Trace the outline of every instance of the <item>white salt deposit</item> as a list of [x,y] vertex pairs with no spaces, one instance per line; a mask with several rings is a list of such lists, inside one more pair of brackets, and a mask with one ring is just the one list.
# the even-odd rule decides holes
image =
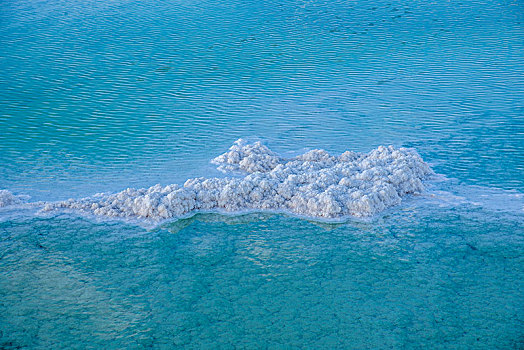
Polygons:
[[183,186],[173,185],[164,186],[156,185],[146,189],[128,189],[112,195],[98,195],[88,198],[46,204],[44,210],[66,208],[109,217],[146,218],[158,220],[184,216],[196,211],[216,210],[230,212],[249,210],[263,210],[282,211],[319,218],[340,218],[346,216],[369,216],[400,203],[402,196],[423,192],[422,180],[433,172],[415,151],[407,149],[381,146],[367,154],[347,151],[338,156],[332,156],[323,150],[313,150],[294,158],[288,159],[281,158],[259,142],[250,144],[240,139],[225,153],[212,160],[224,172],[242,172],[246,176],[239,178],[196,178],[187,180]]
[[13,195],[10,191],[6,190],[0,190],[0,208],[3,207],[7,206],[21,203],[21,201],[17,196]]

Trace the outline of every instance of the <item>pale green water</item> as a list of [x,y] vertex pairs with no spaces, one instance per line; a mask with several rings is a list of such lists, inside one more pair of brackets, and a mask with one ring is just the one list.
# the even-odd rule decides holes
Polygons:
[[429,181],[427,193],[364,222],[354,221],[334,226],[273,214],[255,214],[234,218],[208,214],[147,230],[137,223],[108,222],[66,214],[42,216],[27,210],[7,208],[0,211],[0,348],[358,348],[446,348],[517,349],[523,347],[524,325],[523,267],[524,105],[524,9],[520,1],[383,2],[301,1],[278,2],[136,1],[78,2],[20,1],[0,2],[0,187],[39,200],[78,198],[102,191],[115,192],[130,186],[181,183],[190,177],[220,175],[208,162],[240,137],[259,138],[284,156],[320,147],[331,152],[365,151],[384,144],[414,147],[445,181]]
[[484,212],[465,213],[461,211],[407,209],[379,218],[372,223],[353,223],[345,225],[317,225],[306,221],[271,215],[250,215],[231,219],[215,216],[200,216],[150,232],[122,224],[94,224],[82,219],[64,218],[17,220],[1,223],[3,272],[0,287],[2,304],[3,344],[22,347],[165,348],[180,346],[191,348],[420,348],[519,348],[522,340],[523,236],[522,222],[486,219]]

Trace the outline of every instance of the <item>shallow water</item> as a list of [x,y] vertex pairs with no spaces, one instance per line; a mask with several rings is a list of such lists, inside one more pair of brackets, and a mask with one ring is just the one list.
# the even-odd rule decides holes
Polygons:
[[353,223],[342,225],[318,224],[277,215],[255,214],[234,218],[212,215],[201,215],[148,232],[122,224],[97,224],[82,219],[65,217],[27,219],[1,223],[3,277],[0,283],[2,336],[4,347],[72,347],[87,343],[94,348],[130,348],[183,346],[193,348],[239,347],[244,348],[417,348],[423,343],[432,348],[519,348],[522,334],[523,245],[524,236],[522,222],[486,219],[483,212],[468,213],[439,209],[423,211],[406,208],[370,223]]
[[237,217],[202,215],[152,229],[142,223],[106,221],[73,214],[40,215],[28,209],[8,207],[0,211],[0,348],[67,348],[81,344],[98,347],[281,348],[515,348],[523,347],[524,299],[523,295],[524,133],[524,8],[520,1],[454,1],[438,3],[407,1],[268,1],[264,2],[154,1],[22,1],[0,2],[0,188],[38,200],[52,201],[157,184],[183,183],[189,177],[222,175],[208,162],[241,137],[264,142],[281,155],[290,157],[316,147],[338,154],[347,150],[365,152],[382,145],[414,147],[439,176],[426,183],[428,191],[368,220],[331,225],[275,214],[253,214]]

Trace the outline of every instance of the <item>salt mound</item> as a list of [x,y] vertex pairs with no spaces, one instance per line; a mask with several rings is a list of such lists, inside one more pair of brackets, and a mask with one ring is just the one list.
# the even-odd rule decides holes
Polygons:
[[259,142],[255,142],[254,144],[248,144],[244,139],[239,139],[230,147],[229,151],[215,158],[211,162],[218,165],[218,169],[224,172],[239,171],[243,171],[248,173],[261,172],[267,172],[273,169],[283,161],[268,148]]
[[112,195],[98,195],[93,197],[47,204],[45,210],[64,208],[74,209],[97,215],[113,217],[163,219],[179,217],[201,210],[205,211],[216,210],[235,212],[246,210],[265,210],[282,211],[319,218],[339,218],[347,216],[369,216],[400,203],[402,196],[423,192],[422,180],[433,171],[414,150],[381,146],[367,154],[347,151],[336,157],[323,150],[313,150],[292,159],[281,158],[259,142],[250,144],[240,139],[225,153],[212,160],[224,172],[242,172],[246,175],[241,178],[196,178],[187,180],[184,185],[153,186],[147,189],[128,189]]
[[19,204],[21,201],[17,196],[13,195],[10,191],[6,190],[0,190],[0,208],[3,207],[16,204]]

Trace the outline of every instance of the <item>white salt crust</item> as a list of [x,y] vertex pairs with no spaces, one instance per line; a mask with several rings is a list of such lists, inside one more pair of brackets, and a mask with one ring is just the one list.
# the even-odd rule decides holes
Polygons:
[[422,180],[433,172],[414,150],[381,146],[367,154],[347,151],[338,156],[332,156],[323,150],[313,150],[291,159],[281,158],[259,142],[250,144],[239,138],[227,152],[212,160],[224,172],[243,172],[245,177],[207,178],[189,178],[182,187],[175,184],[166,186],[156,185],[146,189],[128,189],[112,195],[98,195],[78,200],[70,200],[45,204],[44,211],[62,208],[78,210],[92,214],[110,217],[141,218],[159,220],[186,216],[196,211],[213,211],[237,212],[248,210],[260,210],[283,211],[306,216],[321,218],[341,218],[347,216],[369,216],[400,203],[403,195],[419,193],[424,190]]
[[13,195],[10,191],[6,190],[0,190],[0,208],[3,207],[7,206],[21,203],[21,201],[17,196]]

